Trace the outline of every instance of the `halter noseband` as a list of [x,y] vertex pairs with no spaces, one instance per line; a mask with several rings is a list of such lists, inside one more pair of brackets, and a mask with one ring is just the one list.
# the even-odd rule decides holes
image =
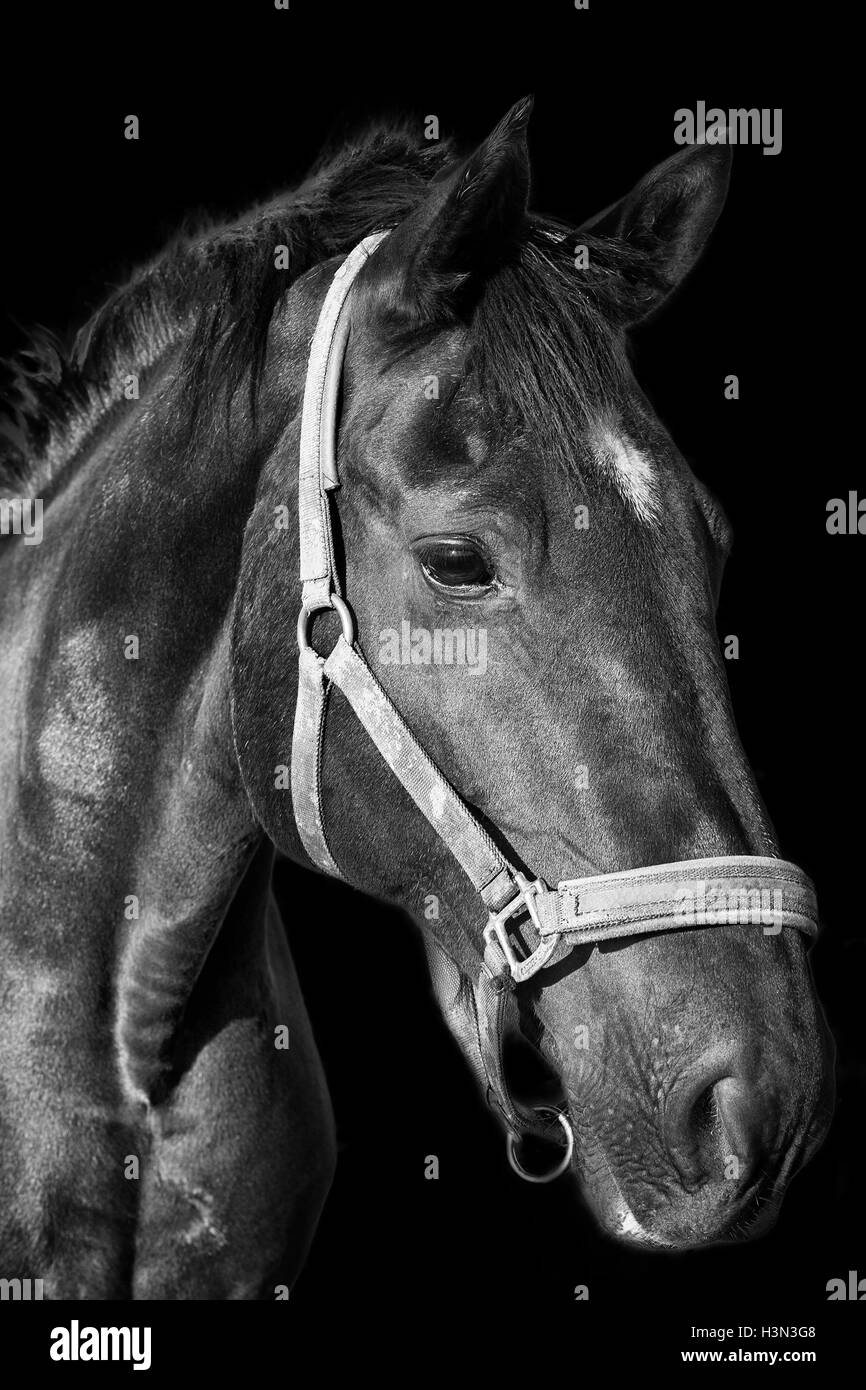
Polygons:
[[[509,1130],[509,1157],[517,1172],[533,1181],[546,1180],[567,1168],[574,1144],[566,1116],[553,1112],[570,1139],[564,1159],[546,1179],[533,1178],[519,1167],[514,1156],[514,1139],[529,1131],[544,1132],[544,1126],[511,1098],[503,1072],[501,1043],[512,990],[576,946],[651,932],[759,921],[768,935],[790,926],[812,937],[817,934],[817,906],[812,881],[795,865],[769,856],[727,856],[679,862],[560,882],[553,890],[541,880],[528,880],[509,862],[425,752],[374,677],[356,643],[352,613],[341,594],[335,562],[328,492],[339,485],[336,455],[336,408],[348,330],[346,302],[354,280],[387,232],[366,237],[338,268],[325,298],[312,341],[304,395],[300,445],[299,508],[302,604],[298,620],[299,678],[292,751],[291,778],[294,813],[302,844],[315,865],[332,876],[343,876],[329,848],[322,819],[321,762],[329,685],[337,684],[388,765],[464,870],[487,910],[480,976],[475,988],[479,1052],[488,1092]],[[308,644],[311,615],[327,607],[336,610],[343,629],[330,655],[324,659]],[[508,925],[518,913],[526,918],[520,932],[536,942],[528,954],[516,951]]]

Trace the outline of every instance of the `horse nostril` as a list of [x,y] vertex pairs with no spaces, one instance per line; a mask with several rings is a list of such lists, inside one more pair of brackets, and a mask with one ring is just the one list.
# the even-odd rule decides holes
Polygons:
[[707,1081],[705,1072],[702,1077],[694,1077],[692,1084],[681,1085],[670,1098],[666,1111],[665,1130],[669,1153],[686,1186],[692,1186],[711,1180],[725,1179],[739,1183],[746,1181],[760,1164],[767,1139],[771,1117],[766,1106],[756,1092],[742,1078],[730,1074]]

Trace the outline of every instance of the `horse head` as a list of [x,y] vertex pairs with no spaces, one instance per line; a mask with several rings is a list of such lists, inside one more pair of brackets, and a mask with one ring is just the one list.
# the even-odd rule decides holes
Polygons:
[[[778,845],[735,728],[714,613],[732,532],[720,505],[692,472],[631,373],[627,332],[656,312],[694,266],[714,226],[728,189],[729,151],[723,144],[688,146],[647,175],[626,198],[575,230],[529,213],[528,103],[520,103],[472,155],[441,170],[360,268],[348,305],[339,415],[336,567],[350,606],[353,639],[400,716],[490,839],[527,878],[548,882],[735,855],[777,859]],[[733,920],[708,930],[649,931],[570,947],[521,985],[511,1019],[536,1049],[575,1135],[573,1164],[604,1230],[633,1242],[678,1248],[754,1232],[772,1215],[787,1181],[818,1144],[828,1120],[830,1047],[799,931],[762,931]],[[485,914],[476,889],[360,726],[350,702],[336,691],[318,749],[321,820],[334,867],[354,886],[407,908],[436,945],[465,1012],[467,1050],[477,1049],[471,987],[482,961]],[[247,535],[235,621],[233,693],[236,747],[255,814],[281,849],[306,864],[285,767],[286,711],[296,703],[292,649],[298,594],[296,553],[274,533],[273,515],[299,506],[290,477],[301,426],[298,411],[265,469]],[[295,362],[310,333],[336,260],[299,278],[272,333],[272,391],[301,395]],[[332,648],[339,624],[326,614],[311,639],[323,654]]]

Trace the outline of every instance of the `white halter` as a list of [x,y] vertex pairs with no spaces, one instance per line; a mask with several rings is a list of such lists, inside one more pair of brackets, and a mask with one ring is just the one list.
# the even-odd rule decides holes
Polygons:
[[[480,1053],[491,1099],[496,1103],[510,1132],[509,1154],[516,1169],[528,1178],[513,1160],[512,1137],[541,1126],[511,1099],[502,1070],[501,1041],[509,991],[575,946],[651,932],[762,920],[766,931],[792,927],[810,936],[817,933],[817,908],[813,884],[799,868],[783,860],[756,856],[731,856],[679,862],[560,882],[554,890],[540,880],[529,881],[509,862],[424,751],[374,677],[355,641],[353,617],[341,593],[334,557],[329,491],[339,485],[336,452],[336,408],[348,330],[347,299],[354,280],[387,232],[367,236],[337,269],[322,306],[310,351],[301,428],[299,498],[302,604],[298,620],[299,679],[292,752],[292,792],[295,817],[302,844],[314,863],[331,876],[343,877],[329,847],[322,819],[321,764],[329,683],[339,686],[380,753],[466,873],[487,910],[487,923],[478,946],[479,980],[476,990]],[[315,652],[308,642],[311,614],[330,606],[339,614],[343,630],[327,660]],[[509,921],[517,915],[529,916],[520,931],[536,940],[529,955],[517,954],[509,933]],[[567,1168],[574,1145],[566,1117],[553,1112],[569,1136],[566,1157],[548,1179]],[[766,902],[774,903],[768,921]]]

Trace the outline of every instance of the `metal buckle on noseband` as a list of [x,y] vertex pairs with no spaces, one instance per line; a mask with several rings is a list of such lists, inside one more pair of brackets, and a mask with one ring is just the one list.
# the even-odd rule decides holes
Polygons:
[[535,1113],[554,1115],[566,1132],[566,1150],[558,1164],[546,1174],[533,1174],[524,1169],[517,1160],[515,1152],[515,1137],[513,1133],[507,1134],[507,1155],[510,1166],[525,1181],[538,1184],[546,1184],[556,1179],[569,1169],[574,1149],[574,1134],[567,1116],[562,1112],[546,1106],[533,1106]]
[[[559,944],[557,936],[543,937],[535,899],[537,895],[549,891],[542,880],[529,881],[519,871],[515,871],[514,878],[519,892],[499,911],[491,912],[483,934],[488,947],[498,948],[510,968],[513,980],[517,983],[525,982],[547,964]],[[509,940],[506,924],[509,919],[525,908],[539,940],[539,944],[528,957],[521,958],[516,955]]]

